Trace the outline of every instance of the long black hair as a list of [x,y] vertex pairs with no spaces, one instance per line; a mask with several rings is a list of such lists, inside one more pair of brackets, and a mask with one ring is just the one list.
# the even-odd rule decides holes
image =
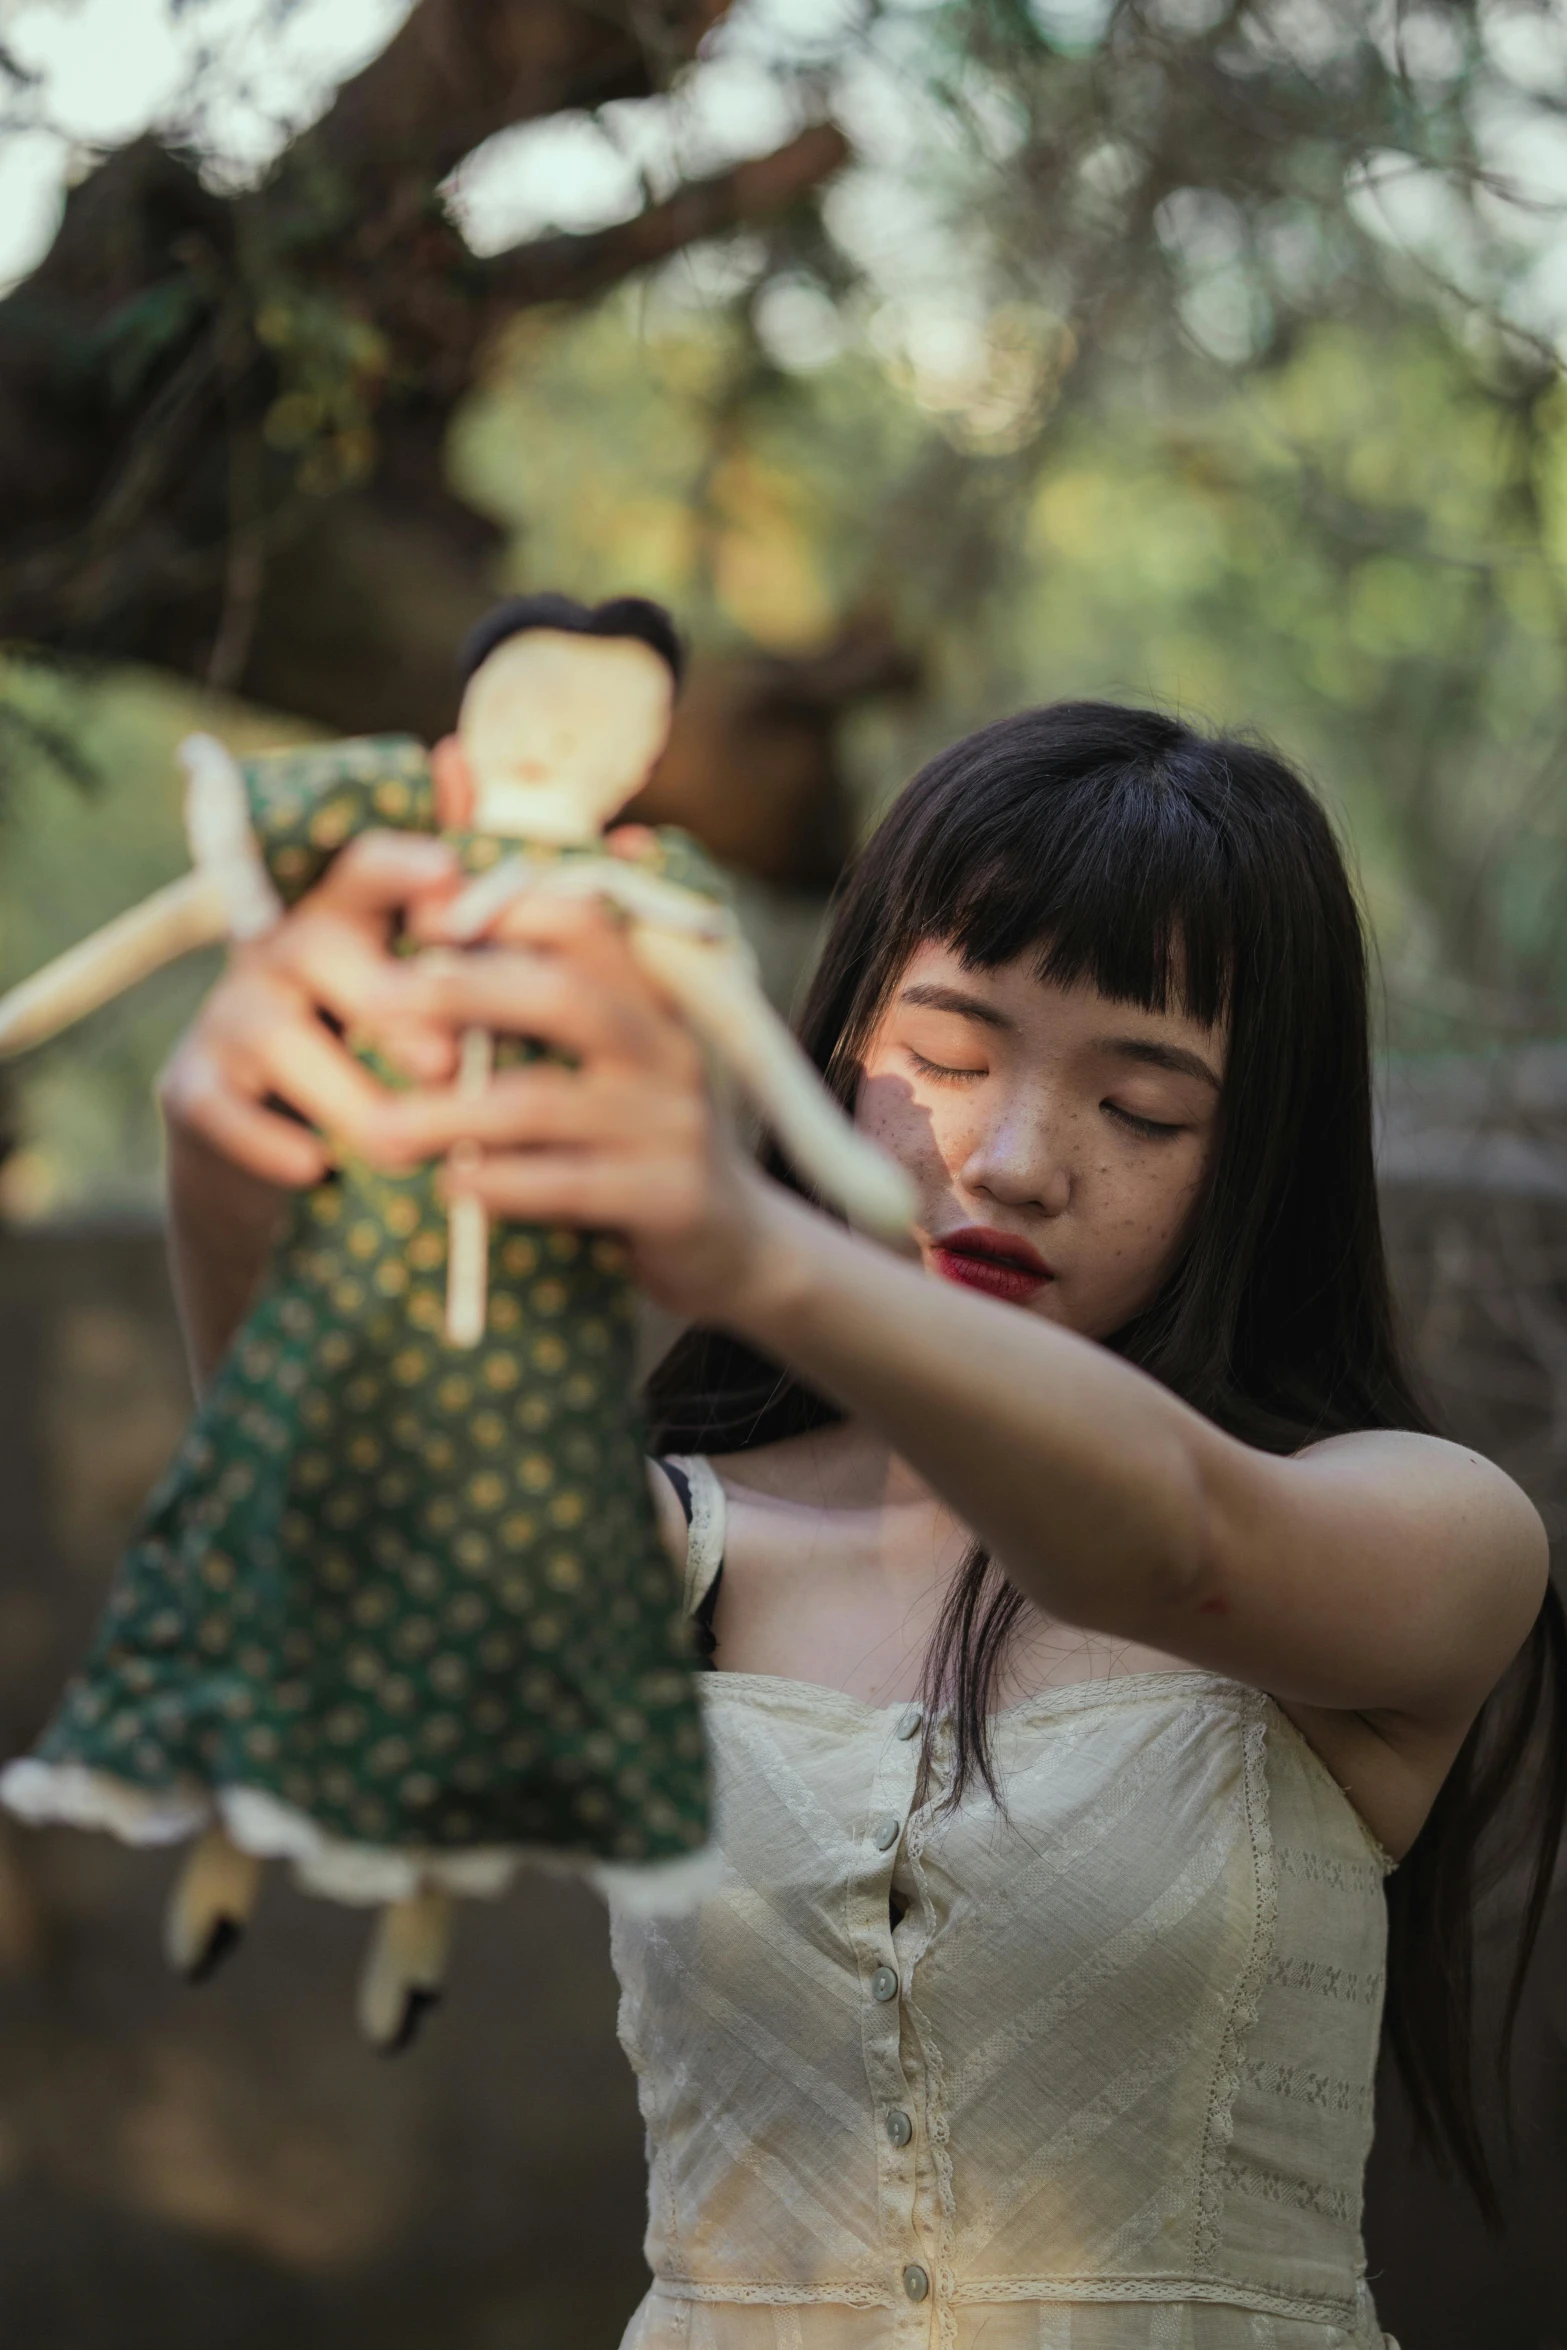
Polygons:
[[[1158,1010],[1177,1002],[1200,1021],[1228,1018],[1229,1048],[1216,1165],[1182,1254],[1153,1303],[1107,1343],[1240,1439],[1278,1454],[1347,1430],[1433,1427],[1400,1354],[1374,1180],[1366,953],[1354,895],[1328,819],[1302,782],[1274,752],[1244,739],[1212,739],[1163,714],[1077,701],[1023,712],[982,729],[931,761],[901,794],[846,879],[799,1026],[802,1042],[840,1101],[852,1105],[861,1052],[911,952],[926,939],[951,943],[971,966],[990,970],[1032,951],[1041,976]],[[1503,1812],[1528,1852],[1526,1893],[1499,2054],[1504,2058],[1567,1814],[1567,1620],[1553,1589],[1516,1665],[1482,1709],[1414,1846],[1389,1880],[1388,2036],[1421,2134],[1455,2161],[1490,2219],[1498,2215],[1473,2078],[1473,1953],[1481,1846]],[[648,1383],[655,1440],[665,1448],[726,1452],[776,1440],[837,1419],[835,1407],[736,1338],[697,1329],[680,1339]],[[989,1731],[1012,1632],[1028,1605],[976,1544],[947,1597],[926,1661],[927,1726],[943,1708],[955,1729],[954,1804],[978,1780],[1000,1801]]]

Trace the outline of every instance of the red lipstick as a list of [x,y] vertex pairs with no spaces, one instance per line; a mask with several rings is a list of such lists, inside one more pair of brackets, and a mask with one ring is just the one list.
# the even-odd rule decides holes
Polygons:
[[972,1226],[950,1232],[931,1242],[935,1268],[943,1277],[1013,1304],[1025,1304],[1053,1275],[1050,1267],[1029,1243],[1016,1236],[986,1227]]

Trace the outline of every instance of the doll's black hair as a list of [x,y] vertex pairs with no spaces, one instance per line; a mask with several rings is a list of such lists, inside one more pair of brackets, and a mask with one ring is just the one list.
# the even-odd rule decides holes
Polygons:
[[686,653],[671,616],[659,604],[639,596],[622,596],[591,607],[558,592],[542,592],[508,598],[494,607],[466,634],[457,660],[463,685],[504,641],[526,631],[540,629],[644,642],[666,662],[677,687],[683,675]]

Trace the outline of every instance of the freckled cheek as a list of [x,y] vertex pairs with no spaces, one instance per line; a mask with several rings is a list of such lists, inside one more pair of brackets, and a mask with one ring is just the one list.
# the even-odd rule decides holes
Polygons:
[[1098,1214],[1090,1217],[1102,1236],[1101,1264],[1117,1293],[1118,1304],[1136,1310],[1159,1285],[1183,1235],[1200,1187],[1186,1172],[1172,1182],[1167,1172],[1132,1174],[1106,1162],[1098,1168]]

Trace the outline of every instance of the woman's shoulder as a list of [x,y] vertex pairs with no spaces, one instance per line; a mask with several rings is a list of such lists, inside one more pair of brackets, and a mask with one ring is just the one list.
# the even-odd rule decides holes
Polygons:
[[1456,1511],[1468,1547],[1514,1555],[1530,1584],[1543,1581],[1547,1542],[1543,1521],[1522,1487],[1497,1464],[1473,1448],[1435,1434],[1408,1429],[1355,1430],[1317,1440],[1295,1455],[1296,1461],[1327,1479],[1363,1484],[1379,1496],[1449,1520]]

